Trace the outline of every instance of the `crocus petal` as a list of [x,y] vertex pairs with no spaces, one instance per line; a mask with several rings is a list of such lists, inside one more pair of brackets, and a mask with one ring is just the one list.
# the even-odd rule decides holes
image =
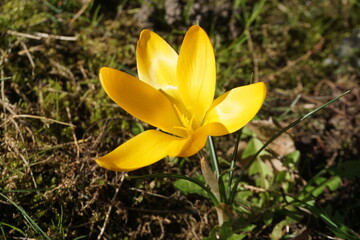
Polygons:
[[208,125],[209,129],[209,134],[213,136],[219,136],[231,133],[236,131],[245,125],[254,117],[261,107],[264,101],[266,93],[266,87],[264,83],[261,82],[257,83],[232,89],[214,100],[213,104],[205,118],[204,125]]
[[209,126],[203,126],[199,128],[192,134],[182,142],[183,146],[182,145],[181,151],[175,156],[182,157],[188,157],[193,155],[200,151],[205,145],[206,143],[207,138],[209,134],[208,132],[209,130]]
[[143,30],[140,35],[140,38],[137,44],[136,54],[139,79],[147,83],[157,89],[161,89],[173,98],[177,98],[176,69],[178,59],[178,55],[168,43],[155,33],[149,30]]
[[153,164],[168,155],[175,156],[181,151],[186,140],[155,130],[147,130],[124,143],[108,154],[96,160],[99,165],[110,170],[119,171],[130,171]]
[[141,120],[170,133],[181,136],[183,135],[183,131],[173,127],[176,126],[181,126],[182,123],[179,120],[169,99],[160,91],[132,76],[126,73],[113,69],[104,67],[100,69],[100,81],[105,91],[110,97],[114,101],[122,108],[135,117]]
[[194,121],[200,124],[208,109],[210,107],[214,97],[216,80],[216,70],[214,52],[209,38],[203,29],[198,26],[192,26],[186,34],[180,50],[177,68],[177,82],[179,89],[179,93],[184,105],[191,116],[187,116],[190,117],[195,116]]

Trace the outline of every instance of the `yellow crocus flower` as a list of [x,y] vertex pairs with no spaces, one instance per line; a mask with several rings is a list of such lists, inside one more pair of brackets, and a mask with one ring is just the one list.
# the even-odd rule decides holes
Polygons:
[[172,156],[187,157],[195,154],[204,147],[208,136],[221,136],[237,131],[251,120],[262,106],[266,93],[265,84],[261,82],[232,89],[214,100],[216,81],[216,72],[214,52],[209,38],[204,30],[196,24],[188,30],[184,38],[179,55],[173,49],[168,43],[155,33],[149,30],[142,30],[136,51],[138,78],[117,70],[105,67],[100,69],[100,81],[106,93],[122,108],[135,117],[159,129],[160,130],[147,130],[124,143],[108,154],[95,161],[102,167],[117,171],[130,171],[153,164],[166,156]]

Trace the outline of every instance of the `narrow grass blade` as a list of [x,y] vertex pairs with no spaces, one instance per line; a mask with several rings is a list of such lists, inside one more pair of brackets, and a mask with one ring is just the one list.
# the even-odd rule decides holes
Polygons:
[[261,0],[261,1],[256,3],[254,7],[250,17],[246,19],[246,28],[249,28],[251,24],[255,21],[262,11],[263,8],[265,3],[265,0]]
[[[1,222],[0,223],[1,230],[3,225],[4,226],[8,227],[21,234],[25,237],[26,237],[25,231],[24,233],[21,229],[20,229],[15,226],[12,225],[7,223]],[[2,232],[4,236],[5,233],[6,232]]]
[[333,99],[321,106],[310,112],[302,117],[291,123],[273,136],[261,147],[249,162],[243,169],[239,176],[238,176],[234,186],[233,186],[230,197],[229,202],[230,205],[232,205],[236,194],[238,185],[240,182],[242,177],[247,171],[249,167],[256,159],[259,154],[273,141],[282,134],[302,121],[310,117],[325,107],[332,103],[336,101],[340,98],[346,95],[351,91],[349,90],[348,90],[339,96]]
[[22,207],[18,205],[13,201],[5,195],[4,194],[0,192],[0,196],[4,198],[5,199],[14,206],[18,209],[25,219],[34,230],[35,231],[39,234],[42,238],[43,239],[51,240],[45,233],[37,224],[26,212]]
[[125,178],[130,179],[139,179],[158,178],[168,178],[183,179],[191,182],[197,185],[206,191],[209,197],[212,201],[215,206],[217,206],[219,205],[219,201],[217,200],[215,196],[207,186],[202,182],[197,179],[178,174],[164,174],[160,173],[158,174],[154,174],[138,176],[129,176]]
[[328,229],[336,236],[342,239],[353,240],[360,240],[360,236],[353,231],[353,230],[346,226],[342,223],[338,222],[330,217],[322,208],[316,206],[312,206],[301,200],[293,196],[286,194],[287,198],[291,198],[295,201],[292,202],[297,205],[297,207],[301,209],[301,208],[305,209],[314,216],[320,219],[326,224]]

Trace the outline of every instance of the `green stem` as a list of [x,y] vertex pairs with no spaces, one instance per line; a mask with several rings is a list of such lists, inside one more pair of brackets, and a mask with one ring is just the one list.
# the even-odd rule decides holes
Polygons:
[[206,191],[209,197],[212,201],[215,206],[219,206],[219,202],[215,196],[208,187],[205,186],[205,184],[198,180],[193,178],[178,174],[167,174],[157,173],[159,174],[154,174],[138,176],[129,176],[125,178],[130,179],[137,179],[156,178],[168,178],[183,179],[191,182],[197,185]]
[[242,177],[247,171],[249,167],[255,160],[260,153],[273,141],[282,134],[302,121],[308,118],[313,115],[320,110],[330,104],[336,101],[350,92],[350,90],[348,90],[339,96],[333,99],[321,106],[310,112],[302,117],[291,123],[273,136],[258,150],[251,160],[243,169],[237,179],[232,189],[229,201],[229,204],[232,205],[236,194],[238,185],[240,182]]
[[208,139],[208,143],[210,154],[211,165],[215,174],[215,175],[218,179],[220,176],[220,172],[219,167],[218,160],[215,147],[213,140],[211,136],[209,136]]
[[237,159],[238,147],[240,142],[241,134],[241,130],[237,132],[237,137],[233,154],[231,160],[229,174],[228,194],[229,198],[232,191],[231,190],[232,181],[234,176],[234,172],[236,160]]
[[208,145],[209,147],[211,164],[216,177],[218,180],[219,189],[220,193],[220,199],[223,203],[224,201],[226,202],[227,197],[225,191],[225,186],[220,174],[219,163],[216,151],[214,142],[211,136],[209,136],[208,139]]

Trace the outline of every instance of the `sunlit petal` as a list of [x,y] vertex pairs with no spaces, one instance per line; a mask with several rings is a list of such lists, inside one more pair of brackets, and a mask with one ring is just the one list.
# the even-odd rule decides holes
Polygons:
[[106,93],[122,108],[135,117],[141,120],[159,128],[167,132],[177,135],[183,135],[182,130],[174,128],[174,126],[182,126],[169,100],[163,93],[147,84],[132,76],[123,72],[109,68],[101,68],[100,73],[100,81]]
[[266,87],[264,83],[261,82],[257,83],[232,89],[219,97],[214,101],[210,110],[207,114],[203,125],[208,125],[209,129],[209,134],[213,136],[218,136],[228,134],[236,131],[245,125],[254,117],[261,107],[264,101],[266,93]]
[[186,141],[184,139],[169,135],[160,131],[152,130],[148,130],[138,135],[124,143],[108,154],[96,160],[99,165],[110,170],[119,171],[130,171],[153,164],[168,155],[174,156],[178,155]]
[[183,102],[189,113],[195,116],[194,121],[201,122],[206,112],[211,105],[214,97],[216,78],[216,70],[214,52],[209,38],[203,29],[198,26],[193,26],[187,32],[181,47],[177,67],[177,83],[179,87],[179,93]]
[[183,145],[182,149],[181,150],[178,154],[177,156],[182,157],[188,157],[193,155],[200,151],[204,146],[205,146],[208,135],[209,127],[207,126],[203,126],[198,129],[186,139],[186,141],[182,143]]
[[157,89],[161,89],[172,97],[177,98],[176,69],[178,59],[178,55],[168,43],[155,33],[149,30],[143,30],[140,35],[140,38],[137,44],[136,54],[139,79],[147,83]]

